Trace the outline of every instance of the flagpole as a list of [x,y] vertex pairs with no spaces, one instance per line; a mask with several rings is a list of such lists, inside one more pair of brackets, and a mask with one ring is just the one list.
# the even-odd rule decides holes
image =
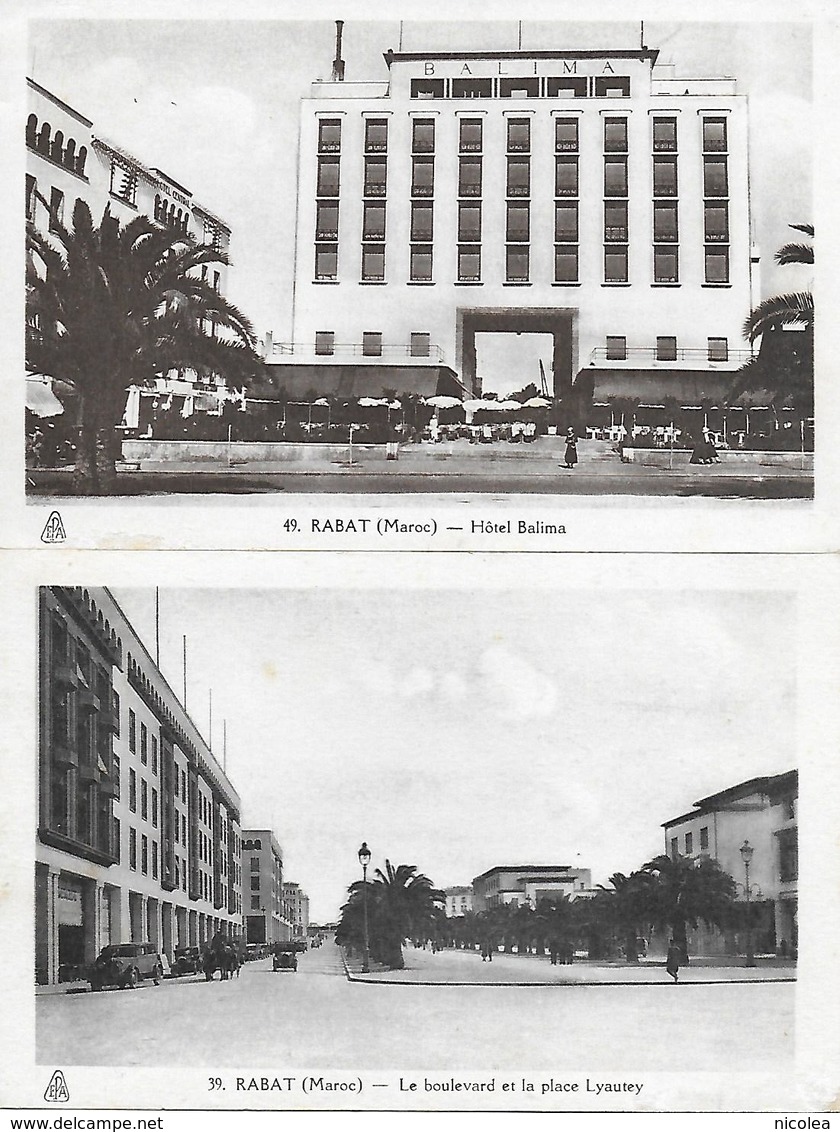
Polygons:
[[160,669],[160,623],[159,616],[160,612],[159,605],[159,587],[155,586],[155,660],[157,668]]
[[183,635],[183,705],[186,711],[187,707],[187,640],[186,635]]
[[212,689],[209,689],[209,724],[208,745],[212,753]]

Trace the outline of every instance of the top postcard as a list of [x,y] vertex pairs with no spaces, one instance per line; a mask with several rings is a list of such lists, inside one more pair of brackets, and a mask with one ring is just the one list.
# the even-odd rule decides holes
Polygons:
[[10,226],[20,236],[26,214],[25,344],[20,333],[20,413],[8,423],[10,545],[235,547],[357,549],[824,549],[831,545],[828,478],[814,479],[814,303],[813,50],[823,31],[815,22],[400,22],[39,18],[21,22],[13,109],[26,190]]

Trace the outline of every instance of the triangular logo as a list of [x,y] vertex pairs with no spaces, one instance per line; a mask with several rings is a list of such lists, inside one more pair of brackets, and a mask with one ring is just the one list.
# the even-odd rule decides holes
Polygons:
[[66,534],[62,519],[58,511],[54,511],[50,514],[41,536],[41,540],[45,543],[54,543],[66,541]]
[[49,1084],[44,1095],[44,1099],[49,1102],[68,1102],[70,1098],[69,1090],[64,1076],[61,1070],[56,1070],[51,1077]]

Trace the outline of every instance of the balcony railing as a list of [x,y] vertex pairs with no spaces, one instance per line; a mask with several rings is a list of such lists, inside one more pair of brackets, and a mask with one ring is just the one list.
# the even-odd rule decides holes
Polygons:
[[362,343],[334,343],[331,349],[327,349],[323,346],[316,350],[315,343],[294,343],[274,342],[272,348],[272,355],[276,357],[311,360],[314,356],[319,359],[334,358],[342,359],[351,358],[377,359],[384,361],[399,361],[406,358],[417,361],[441,363],[444,359],[444,353],[441,347],[431,343],[426,353],[418,354],[416,345],[412,348],[411,344],[383,344],[376,354],[365,353]]
[[730,367],[743,365],[752,355],[748,349],[729,349],[726,357],[711,357],[708,348],[677,348],[667,360],[661,357],[655,347],[628,347],[620,354],[605,347],[596,347],[590,355],[590,364],[599,365],[606,363],[612,364],[618,362],[631,366],[636,365],[648,365],[655,362],[659,362],[664,365],[671,365],[675,362],[698,365],[720,365]]

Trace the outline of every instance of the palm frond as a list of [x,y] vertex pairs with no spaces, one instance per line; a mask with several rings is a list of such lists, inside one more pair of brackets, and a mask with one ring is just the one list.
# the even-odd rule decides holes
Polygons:
[[791,229],[803,232],[813,238],[814,236],[814,226],[810,224],[790,224],[788,225]]
[[754,309],[745,321],[743,329],[744,338],[753,341],[773,326],[789,324],[813,325],[814,315],[813,295],[809,292],[798,292],[774,296],[765,300]]
[[809,245],[794,242],[783,245],[775,254],[776,261],[781,265],[786,265],[794,263],[803,264],[814,264],[814,248]]

